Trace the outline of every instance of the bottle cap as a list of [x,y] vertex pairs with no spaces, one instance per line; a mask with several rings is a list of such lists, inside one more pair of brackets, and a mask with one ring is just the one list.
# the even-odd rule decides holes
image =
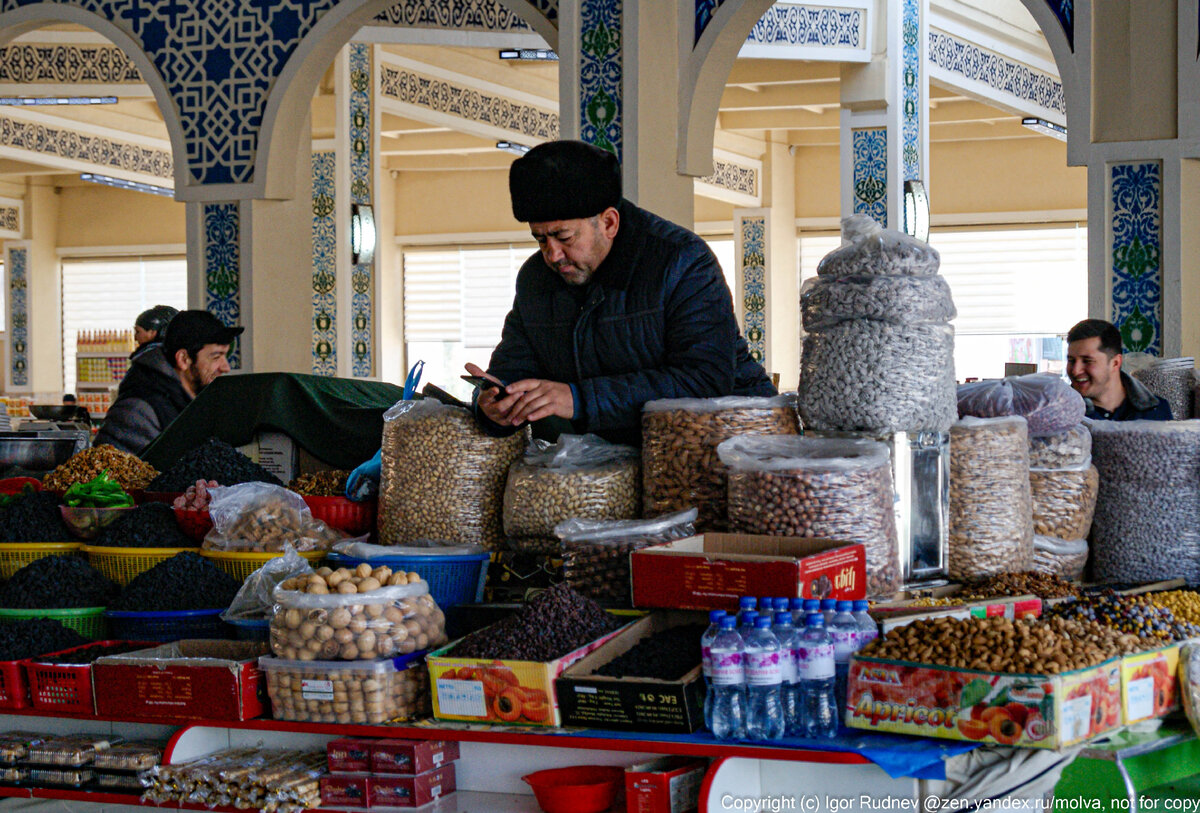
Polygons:
[[850,601],[842,600],[836,602],[836,609],[838,613],[845,612],[850,612],[853,608],[853,603]]
[[789,606],[788,599],[784,597],[777,597],[773,599],[773,607],[776,612],[789,610]]
[[773,598],[767,597],[762,597],[758,599],[758,608],[760,611],[764,610],[771,611],[773,608]]
[[739,608],[743,610],[753,610],[756,605],[756,599],[751,596],[744,596],[739,599]]
[[720,626],[722,630],[732,630],[736,628],[736,617],[727,615],[720,620]]
[[820,612],[820,601],[817,599],[805,599],[803,602],[803,608],[806,613],[813,612]]
[[710,613],[710,624],[719,624],[726,615],[726,611],[722,610],[712,610]]
[[761,615],[755,619],[755,629],[770,629],[772,624],[772,620],[769,616]]
[[794,611],[799,610],[804,610],[805,600],[800,598],[792,598],[789,602],[789,608]]
[[806,618],[806,626],[811,627],[817,627],[824,628],[824,618],[822,614],[818,612],[808,614]]
[[853,601],[853,608],[855,612],[869,610],[869,603],[867,599],[863,599]]
[[836,600],[831,598],[820,599],[820,606],[821,610],[832,610],[836,608]]
[[785,610],[775,614],[774,621],[774,625],[792,625],[792,618],[790,612]]
[[747,610],[742,615],[742,622],[747,625],[753,625],[756,621],[759,615],[755,610]]

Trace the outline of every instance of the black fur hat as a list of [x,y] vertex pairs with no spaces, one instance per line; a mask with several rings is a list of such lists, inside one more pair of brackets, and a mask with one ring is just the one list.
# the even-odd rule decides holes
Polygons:
[[543,222],[593,217],[608,208],[617,206],[622,196],[621,170],[615,154],[580,141],[562,140],[543,143],[512,163],[509,176],[509,184],[514,218],[523,222]]

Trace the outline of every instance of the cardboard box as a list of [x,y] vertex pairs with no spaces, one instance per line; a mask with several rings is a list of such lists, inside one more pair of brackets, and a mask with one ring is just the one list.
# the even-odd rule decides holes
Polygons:
[[412,776],[432,770],[458,759],[460,754],[459,744],[455,741],[388,739],[370,741],[369,752],[370,772],[377,774],[388,774]]
[[320,791],[322,806],[330,806],[335,805],[364,808],[368,803],[368,795],[371,777],[363,772],[358,774],[346,774],[328,775],[320,777]]
[[374,775],[370,777],[367,794],[367,806],[372,808],[384,806],[407,807],[418,807],[441,797],[454,793],[456,789],[455,765],[451,763],[436,769],[413,776],[384,776]]
[[365,773],[370,771],[370,749],[377,740],[371,739],[343,738],[327,742],[327,758],[329,771],[336,773]]
[[704,624],[708,619],[701,613],[668,611],[656,612],[633,623],[620,634],[566,670],[554,683],[564,725],[628,731],[691,733],[704,727],[703,706],[705,693],[698,642],[696,652],[696,667],[680,678],[672,681],[647,678],[617,678],[592,674],[598,668],[622,655],[643,640],[665,630],[684,624]]
[[1086,741],[1120,726],[1120,659],[1115,658],[1094,667],[1056,675],[1032,675],[989,672],[857,656],[851,660],[845,723],[855,728],[1032,748],[1058,748]]
[[1177,643],[1143,653],[1123,657],[1121,663],[1121,694],[1122,720],[1126,725],[1148,719],[1162,717],[1180,708],[1181,697],[1177,678],[1181,644]]
[[484,601],[490,603],[522,603],[538,593],[563,580],[562,556],[552,556],[514,551],[491,552],[485,584]]
[[98,715],[109,717],[143,717],[149,719],[170,719],[245,720],[261,716],[266,708],[266,685],[256,659],[267,652],[267,643],[251,641],[182,640],[153,648],[99,658],[93,666],[93,685]]
[[264,431],[257,434],[252,442],[238,448],[238,450],[262,467],[273,474],[286,484],[296,477],[299,472],[299,447],[290,436],[281,432]]
[[625,772],[626,806],[627,813],[689,813],[698,809],[701,786],[709,765],[707,760],[677,756],[668,756],[627,767]]
[[438,719],[523,725],[561,726],[560,710],[554,690],[554,680],[567,668],[622,632],[626,625],[553,661],[547,662],[513,661],[455,657],[452,652],[458,640],[429,654],[426,659],[433,695],[434,717]]
[[718,533],[707,533],[638,550],[631,554],[631,577],[634,606],[697,610],[723,609],[735,613],[741,596],[861,599],[866,597],[865,551],[862,545],[821,539]]

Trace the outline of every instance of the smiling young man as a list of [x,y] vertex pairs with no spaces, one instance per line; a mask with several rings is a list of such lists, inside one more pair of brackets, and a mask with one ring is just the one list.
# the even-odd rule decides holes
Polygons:
[[1166,400],[1154,394],[1139,381],[1133,378],[1121,369],[1123,360],[1121,335],[1113,324],[1098,319],[1089,319],[1078,323],[1068,333],[1068,360],[1067,371],[1072,387],[1084,397],[1087,408],[1086,417],[1102,420],[1171,420],[1170,406]]
[[[540,250],[523,264],[517,278],[515,299],[485,375],[505,385],[507,395],[500,397],[494,388],[479,391],[474,410],[485,431],[508,434],[530,421],[541,438],[564,431],[596,433],[611,441],[640,445],[640,417],[643,404],[653,399],[734,395],[775,395],[775,389],[760,364],[753,360],[736,322],[731,295],[715,256],[700,237],[622,199],[620,166],[613,154],[576,140],[543,143],[512,164],[509,181],[514,218],[528,224]],[[477,365],[466,365],[472,376],[485,374]]]

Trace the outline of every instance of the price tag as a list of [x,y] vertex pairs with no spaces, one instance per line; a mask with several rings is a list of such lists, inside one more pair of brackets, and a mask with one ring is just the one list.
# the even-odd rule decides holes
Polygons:
[[1154,677],[1148,677],[1129,681],[1127,696],[1127,721],[1132,722],[1151,717],[1154,711]]
[[437,696],[440,713],[444,715],[470,717],[486,717],[488,713],[483,683],[479,681],[448,679],[437,679]]
[[333,681],[327,680],[315,680],[303,679],[301,682],[301,694],[303,698],[307,700],[326,701],[332,701],[334,697]]
[[1088,736],[1090,728],[1092,701],[1091,696],[1086,694],[1077,698],[1064,701],[1062,705],[1063,714],[1062,727],[1063,733],[1062,737],[1064,742],[1072,742],[1084,739]]

